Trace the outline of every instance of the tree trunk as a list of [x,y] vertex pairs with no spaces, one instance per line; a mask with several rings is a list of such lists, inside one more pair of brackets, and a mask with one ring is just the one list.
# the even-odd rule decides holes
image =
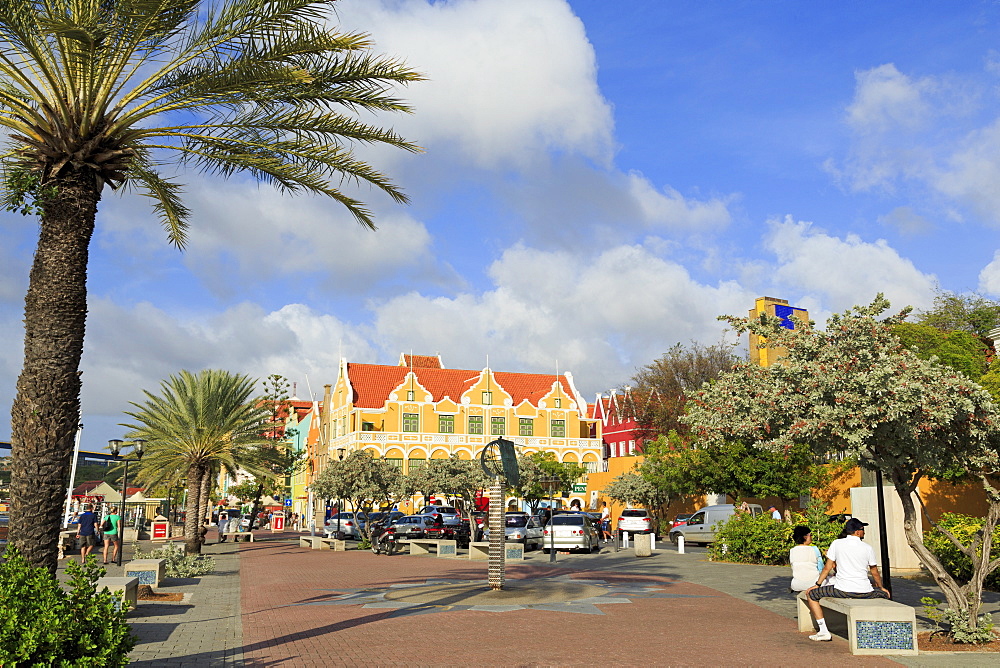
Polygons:
[[213,472],[210,468],[203,477],[200,488],[199,501],[198,526],[199,528],[198,533],[200,546],[204,544],[204,539],[201,535],[200,529],[205,519],[210,517],[209,512],[209,501],[210,491],[212,484]]
[[57,193],[43,205],[39,237],[25,300],[24,366],[17,382],[17,392],[11,412],[12,434],[10,541],[33,565],[43,566],[54,572],[57,565],[57,545],[76,430],[80,420],[80,378],[78,370],[83,347],[87,307],[86,280],[89,250],[100,193],[90,169],[72,173],[45,185],[57,187]]
[[192,464],[189,468],[187,477],[188,487],[185,522],[184,524],[185,550],[187,554],[201,554],[201,544],[198,529],[199,525],[198,514],[202,477],[206,474],[199,464]]
[[901,501],[903,510],[903,528],[908,543],[926,569],[931,573],[945,597],[947,606],[967,616],[969,609],[969,604],[961,587],[947,571],[933,552],[924,545],[922,535],[917,529],[917,512],[911,494],[910,486],[902,483],[893,476],[893,480],[896,491]]

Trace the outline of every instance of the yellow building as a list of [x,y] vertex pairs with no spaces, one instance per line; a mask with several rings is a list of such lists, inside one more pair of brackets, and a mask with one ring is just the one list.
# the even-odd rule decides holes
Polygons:
[[550,450],[559,461],[583,464],[591,473],[599,470],[602,452],[599,421],[589,418],[585,401],[573,383],[572,374],[536,374],[495,371],[488,367],[481,370],[445,369],[439,356],[414,356],[403,354],[397,366],[340,362],[337,383],[325,386],[314,469],[318,474],[333,457],[364,449],[399,466],[406,474],[429,459],[442,459],[455,455],[466,460],[478,457],[484,446],[501,435],[516,444],[520,455]]
[[[781,318],[783,326],[789,329],[793,329],[795,323],[790,319],[794,317],[804,322],[809,322],[808,310],[790,306],[786,300],[766,296],[756,299],[754,308],[749,310],[749,319],[759,318],[763,314]],[[780,347],[761,347],[765,339],[752,333],[749,338],[749,352],[751,361],[765,367],[775,363],[787,354],[787,349]]]

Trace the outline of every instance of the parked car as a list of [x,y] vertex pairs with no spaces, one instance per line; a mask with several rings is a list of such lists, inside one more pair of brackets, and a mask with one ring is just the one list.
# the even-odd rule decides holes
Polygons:
[[624,531],[630,534],[643,533],[641,534],[655,533],[655,529],[653,520],[648,510],[636,508],[626,508],[621,513],[618,519],[617,527],[619,538]]
[[543,531],[543,550],[548,553],[553,542],[556,549],[574,549],[591,552],[599,548],[599,535],[590,517],[582,513],[554,514],[549,524]]
[[687,524],[689,518],[693,515],[690,513],[686,513],[684,514],[678,514],[675,518],[672,523],[671,528]]
[[364,524],[366,526],[370,523],[384,520],[389,524],[395,522],[398,518],[406,516],[405,513],[398,511],[392,511],[384,512],[381,511],[377,512],[366,513]]
[[346,538],[351,538],[356,539],[360,538],[364,527],[365,515],[363,512],[356,512],[346,511],[337,514],[327,520],[325,523],[324,531],[327,537],[333,537],[340,533]]
[[[243,515],[240,520],[240,531],[249,531],[250,521],[250,515]],[[254,522],[253,530],[256,530],[260,528],[260,518],[257,518]]]
[[[505,541],[523,543],[525,551],[542,546],[543,530],[536,518],[523,512],[507,512],[505,516]],[[485,529],[483,537],[484,542],[489,539],[489,529]]]
[[470,535],[468,521],[461,521],[457,524],[446,524],[436,516],[426,516],[432,518],[432,523],[424,527],[424,538],[447,540],[455,540],[458,547],[463,548],[468,548],[470,540]]
[[433,516],[440,515],[445,523],[451,525],[455,525],[459,524],[461,517],[460,513],[455,507],[449,506],[430,505],[423,508],[419,514]]
[[426,529],[435,526],[435,519],[428,515],[413,515],[398,518],[393,525],[397,536],[401,539],[420,538],[424,538],[426,534]]
[[[671,542],[676,544],[679,536],[683,535],[686,542],[707,544],[715,541],[715,529],[717,525],[725,522],[736,513],[738,507],[733,504],[718,504],[701,508],[690,517],[685,525],[676,526],[671,529],[669,535]],[[756,517],[764,511],[759,504],[749,504],[750,512]]]

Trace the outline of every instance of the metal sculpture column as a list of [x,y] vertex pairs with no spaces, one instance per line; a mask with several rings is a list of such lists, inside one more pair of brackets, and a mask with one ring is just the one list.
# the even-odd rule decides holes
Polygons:
[[490,489],[489,518],[490,531],[489,536],[488,571],[488,582],[491,590],[503,590],[505,582],[505,533],[503,487],[500,477],[495,477]]
[[504,492],[505,486],[516,487],[519,482],[519,474],[515,451],[513,442],[498,438],[485,446],[480,456],[481,464],[486,475],[493,481],[490,490],[489,525],[488,582],[491,590],[503,590],[505,581],[505,547]]

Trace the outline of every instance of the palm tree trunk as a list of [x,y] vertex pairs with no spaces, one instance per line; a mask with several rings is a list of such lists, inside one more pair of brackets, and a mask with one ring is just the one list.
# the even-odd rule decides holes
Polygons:
[[100,193],[89,169],[71,173],[51,183],[58,190],[43,206],[39,237],[25,300],[25,330],[24,365],[17,382],[17,392],[11,412],[12,435],[10,541],[34,565],[43,566],[54,572],[57,565],[57,541],[72,455],[74,435],[80,419],[80,378],[78,370],[83,347],[87,306],[86,277],[89,250]]
[[189,468],[187,477],[188,487],[185,521],[184,525],[185,549],[186,554],[201,554],[201,544],[198,531],[199,525],[198,517],[202,479],[205,474],[202,466],[198,464],[192,464]]
[[199,527],[198,535],[200,544],[204,544],[204,540],[201,534],[200,529],[204,521],[209,515],[209,499],[213,476],[214,471],[210,468],[203,477],[199,497],[199,513],[198,517]]

